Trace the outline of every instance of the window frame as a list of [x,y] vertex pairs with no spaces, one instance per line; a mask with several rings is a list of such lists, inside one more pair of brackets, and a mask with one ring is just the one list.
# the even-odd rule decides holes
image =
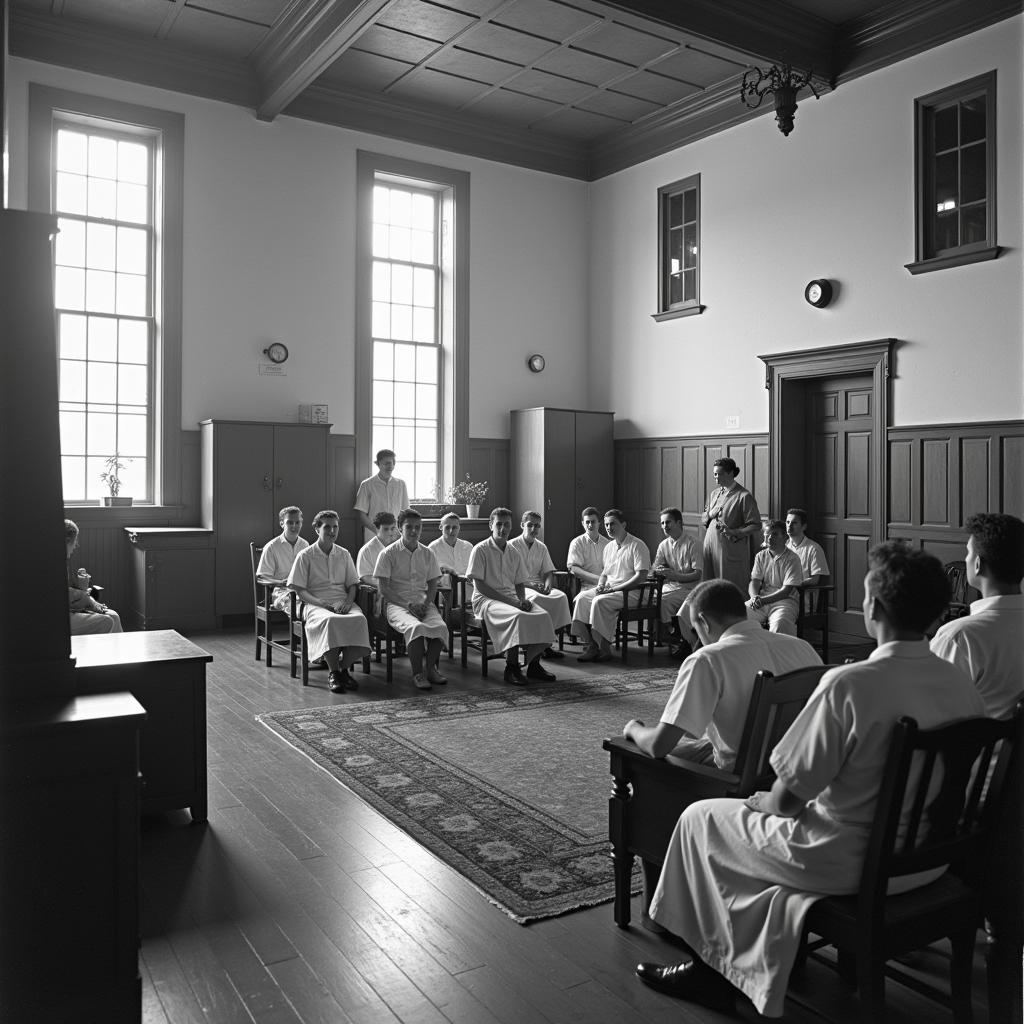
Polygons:
[[[997,243],[997,175],[996,70],[983,74],[915,99],[914,103],[915,261],[904,266],[913,275],[997,259],[1002,249]],[[983,240],[960,245],[931,255],[928,248],[929,223],[932,216],[932,167],[935,161],[935,150],[931,127],[936,111],[978,96],[985,97],[986,117],[985,152],[986,160],[986,236]]]
[[[700,303],[701,251],[701,174],[697,173],[659,188],[657,193],[658,269],[658,311],[651,316],[657,323],[703,313],[706,307]],[[669,299],[670,257],[670,237],[669,208],[672,199],[690,191],[695,191],[696,209],[696,232],[695,295],[693,299],[673,304]]]
[[[134,127],[154,137],[156,173],[152,182],[158,209],[153,224],[157,240],[153,282],[154,354],[150,386],[152,393],[150,414],[153,437],[150,454],[151,494],[138,504],[149,507],[181,506],[182,494],[181,382],[184,114],[30,83],[29,88],[29,210],[53,214],[53,162],[57,127],[61,119],[107,129],[114,133],[131,133]],[[100,502],[86,500],[65,506],[71,508],[103,507]],[[104,512],[113,516],[126,513],[112,507]]]
[[[372,438],[373,340],[372,328],[373,188],[382,177],[399,186],[436,190],[440,200],[442,276],[438,306],[442,320],[441,353],[438,485],[441,495],[468,467],[469,355],[469,306],[470,176],[467,172],[361,150],[357,152],[356,304],[355,447],[356,485],[373,461]],[[445,231],[445,223],[454,225],[454,230]],[[404,454],[398,451],[399,468]]]

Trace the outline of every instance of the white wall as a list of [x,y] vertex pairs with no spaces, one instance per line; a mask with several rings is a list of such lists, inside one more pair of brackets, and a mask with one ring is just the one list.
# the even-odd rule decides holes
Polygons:
[[[355,197],[356,151],[362,148],[466,170],[471,176],[470,435],[507,437],[509,409],[544,404],[586,406],[587,382],[579,367],[586,362],[586,184],[579,182],[284,117],[266,125],[241,108],[14,58],[8,69],[12,207],[26,206],[28,82],[35,82],[185,113],[183,376],[182,427],[193,430],[203,417],[294,420],[299,402],[327,402],[336,433],[353,432]],[[258,358],[268,341],[285,340],[291,351],[284,378],[257,375]],[[528,372],[524,359],[535,350],[547,355],[547,370],[538,377]]]
[[[784,139],[771,114],[595,183],[591,192],[590,398],[596,407],[616,410],[618,436],[657,436],[722,432],[726,416],[739,416],[741,431],[767,431],[768,411],[761,354],[891,337],[899,338],[892,404],[894,426],[1024,417],[1024,374],[1022,370],[1022,34],[1024,18],[1018,17],[855,81],[816,101],[811,95],[800,101],[794,133]],[[914,277],[903,266],[914,259],[913,99],[997,67],[998,242],[1006,249],[998,260]],[[695,173],[702,174],[702,315],[656,324],[650,317],[657,304],[656,192],[658,187]],[[802,299],[806,282],[821,276],[840,282],[838,298],[822,311]]]

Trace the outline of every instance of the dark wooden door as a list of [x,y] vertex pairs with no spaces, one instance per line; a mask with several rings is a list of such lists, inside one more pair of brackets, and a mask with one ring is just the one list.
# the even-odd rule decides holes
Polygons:
[[[296,505],[302,509],[304,518],[302,536],[311,542],[315,537],[312,522],[317,512],[325,509],[327,501],[327,428],[302,425],[275,425],[273,447],[273,497],[267,536],[273,536],[280,531],[278,511],[288,505]],[[348,510],[336,509],[342,517]]]
[[872,464],[874,446],[873,393],[871,376],[816,379],[808,383],[805,392],[806,453],[804,477],[810,535],[823,546],[836,588],[831,600],[830,629],[843,633],[865,636],[862,614],[863,581],[867,568],[867,554],[872,544],[875,468]]
[[[564,569],[569,542],[573,535],[575,497],[575,476],[577,433],[576,424],[577,413],[572,410],[549,408],[544,410],[544,509],[538,509],[544,517],[543,537],[555,566]],[[516,510],[517,515],[523,510]]]

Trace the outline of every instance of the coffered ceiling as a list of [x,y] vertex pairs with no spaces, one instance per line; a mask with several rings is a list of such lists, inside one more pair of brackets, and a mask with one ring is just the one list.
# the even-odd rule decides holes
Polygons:
[[243,105],[264,121],[285,114],[591,180],[754,117],[739,101],[739,81],[748,67],[786,61],[812,73],[819,92],[1021,11],[1019,0],[676,0],[10,0],[10,50],[12,54]]

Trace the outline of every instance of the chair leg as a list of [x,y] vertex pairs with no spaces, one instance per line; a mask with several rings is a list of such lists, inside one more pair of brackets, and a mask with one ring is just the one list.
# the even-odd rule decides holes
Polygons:
[[259,620],[257,620],[255,624],[255,661],[261,661],[261,636],[259,628]]
[[877,957],[870,955],[865,951],[861,951],[856,967],[857,982],[860,1005],[860,1017],[863,1024],[884,1024],[886,1018],[884,961]]
[[955,1024],[972,1024],[973,1018],[971,995],[972,984],[972,971],[974,947],[974,932],[968,931],[951,936],[952,956],[950,970],[951,1000]]
[[370,666],[370,656],[366,655],[362,660],[362,670],[364,674],[370,674],[371,669]]
[[394,644],[390,635],[385,637],[386,659],[386,682],[391,683],[393,675]]
[[301,666],[301,677],[303,686],[309,686],[308,678],[309,670],[308,645],[306,636],[303,629],[300,648]]

